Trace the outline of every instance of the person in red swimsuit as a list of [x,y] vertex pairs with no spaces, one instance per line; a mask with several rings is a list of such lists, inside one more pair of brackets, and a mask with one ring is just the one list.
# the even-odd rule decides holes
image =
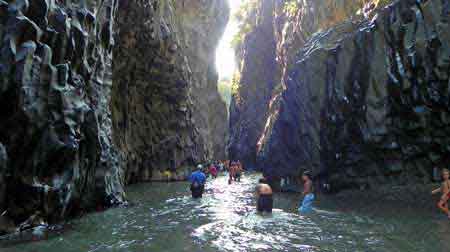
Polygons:
[[442,175],[443,181],[440,188],[438,188],[432,191],[432,195],[441,192],[442,194],[440,200],[437,205],[440,210],[447,214],[447,215],[450,219],[450,212],[448,206],[448,201],[450,198],[450,172],[448,169],[444,168],[442,171]]

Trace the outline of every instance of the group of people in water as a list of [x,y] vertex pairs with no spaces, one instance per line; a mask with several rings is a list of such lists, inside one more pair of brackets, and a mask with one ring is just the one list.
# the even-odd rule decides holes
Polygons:
[[[189,177],[191,194],[193,198],[201,198],[205,189],[206,180],[209,175],[213,178],[217,178],[219,172],[223,171],[228,173],[228,184],[232,184],[234,182],[240,182],[243,171],[242,165],[240,161],[224,161],[222,162],[215,162],[210,164],[205,167],[203,165],[199,164]],[[255,191],[257,204],[256,208],[259,213],[271,213],[273,208],[273,191],[269,181],[266,177],[260,179]],[[312,176],[310,172],[305,171],[302,176],[303,186],[303,199],[298,209],[302,213],[307,213],[311,212],[315,196],[314,195]]]
[[[261,178],[256,188],[257,202],[257,212],[264,212],[271,213],[273,206],[273,192],[268,180],[265,178]],[[315,196],[314,195],[312,179],[311,173],[309,171],[305,171],[302,176],[303,188],[302,194],[303,198],[299,206],[298,211],[303,214],[310,213],[313,209],[313,204]]]
[[[206,168],[199,164],[189,178],[191,183],[190,188],[193,198],[201,198],[205,188],[206,179],[209,175],[216,179],[220,171],[228,172],[228,184],[232,184],[234,182],[240,182],[243,171],[242,165],[240,161],[224,161],[209,164]],[[255,191],[257,204],[256,208],[258,212],[264,212],[271,213],[273,208],[273,190],[268,179],[264,177],[259,180]],[[308,171],[304,171],[301,177],[303,185],[302,194],[303,198],[298,208],[300,213],[308,213],[312,211],[313,203],[315,199],[312,174]],[[450,218],[450,212],[448,202],[450,199],[450,170],[446,169],[442,169],[442,175],[443,181],[440,187],[432,191],[432,194],[442,193],[438,202],[437,207]]]

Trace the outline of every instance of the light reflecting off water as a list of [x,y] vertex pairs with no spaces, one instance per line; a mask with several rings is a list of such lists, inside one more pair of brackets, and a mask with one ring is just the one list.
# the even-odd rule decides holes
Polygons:
[[299,198],[299,194],[276,194],[275,199],[275,209],[272,215],[260,215],[255,212],[254,188],[258,175],[243,176],[242,182],[229,185],[225,176],[209,182],[203,199],[195,200],[190,199],[187,183],[155,184],[143,184],[130,187],[127,194],[133,204],[128,208],[111,209],[105,212],[90,214],[80,219],[72,221],[71,228],[59,236],[53,236],[47,241],[23,244],[14,247],[0,248],[0,251],[11,252],[110,251],[153,252],[161,251],[168,252],[191,251],[198,252],[221,251],[275,251],[338,252],[371,251],[408,252],[412,251],[445,252],[450,251],[450,221],[425,211],[398,206],[383,206],[382,202],[368,202],[367,207],[361,209],[361,204],[352,205],[355,200],[350,202],[338,202],[332,197],[319,197],[316,211],[309,216],[300,216],[296,211]]

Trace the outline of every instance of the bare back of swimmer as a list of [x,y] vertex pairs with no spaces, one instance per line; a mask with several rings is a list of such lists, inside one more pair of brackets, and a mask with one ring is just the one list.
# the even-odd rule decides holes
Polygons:
[[263,178],[259,180],[259,184],[256,186],[257,202],[257,211],[260,212],[265,212],[270,213],[272,212],[273,204],[273,198],[272,196],[273,192],[271,188],[266,179]]

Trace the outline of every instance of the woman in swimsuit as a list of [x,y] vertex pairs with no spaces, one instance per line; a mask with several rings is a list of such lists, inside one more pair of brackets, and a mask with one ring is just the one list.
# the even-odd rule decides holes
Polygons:
[[441,187],[432,191],[432,195],[441,192],[442,194],[440,200],[437,205],[440,210],[447,214],[447,215],[450,219],[450,214],[448,206],[448,201],[450,198],[450,172],[448,169],[444,168],[442,171],[443,183],[442,181]]

